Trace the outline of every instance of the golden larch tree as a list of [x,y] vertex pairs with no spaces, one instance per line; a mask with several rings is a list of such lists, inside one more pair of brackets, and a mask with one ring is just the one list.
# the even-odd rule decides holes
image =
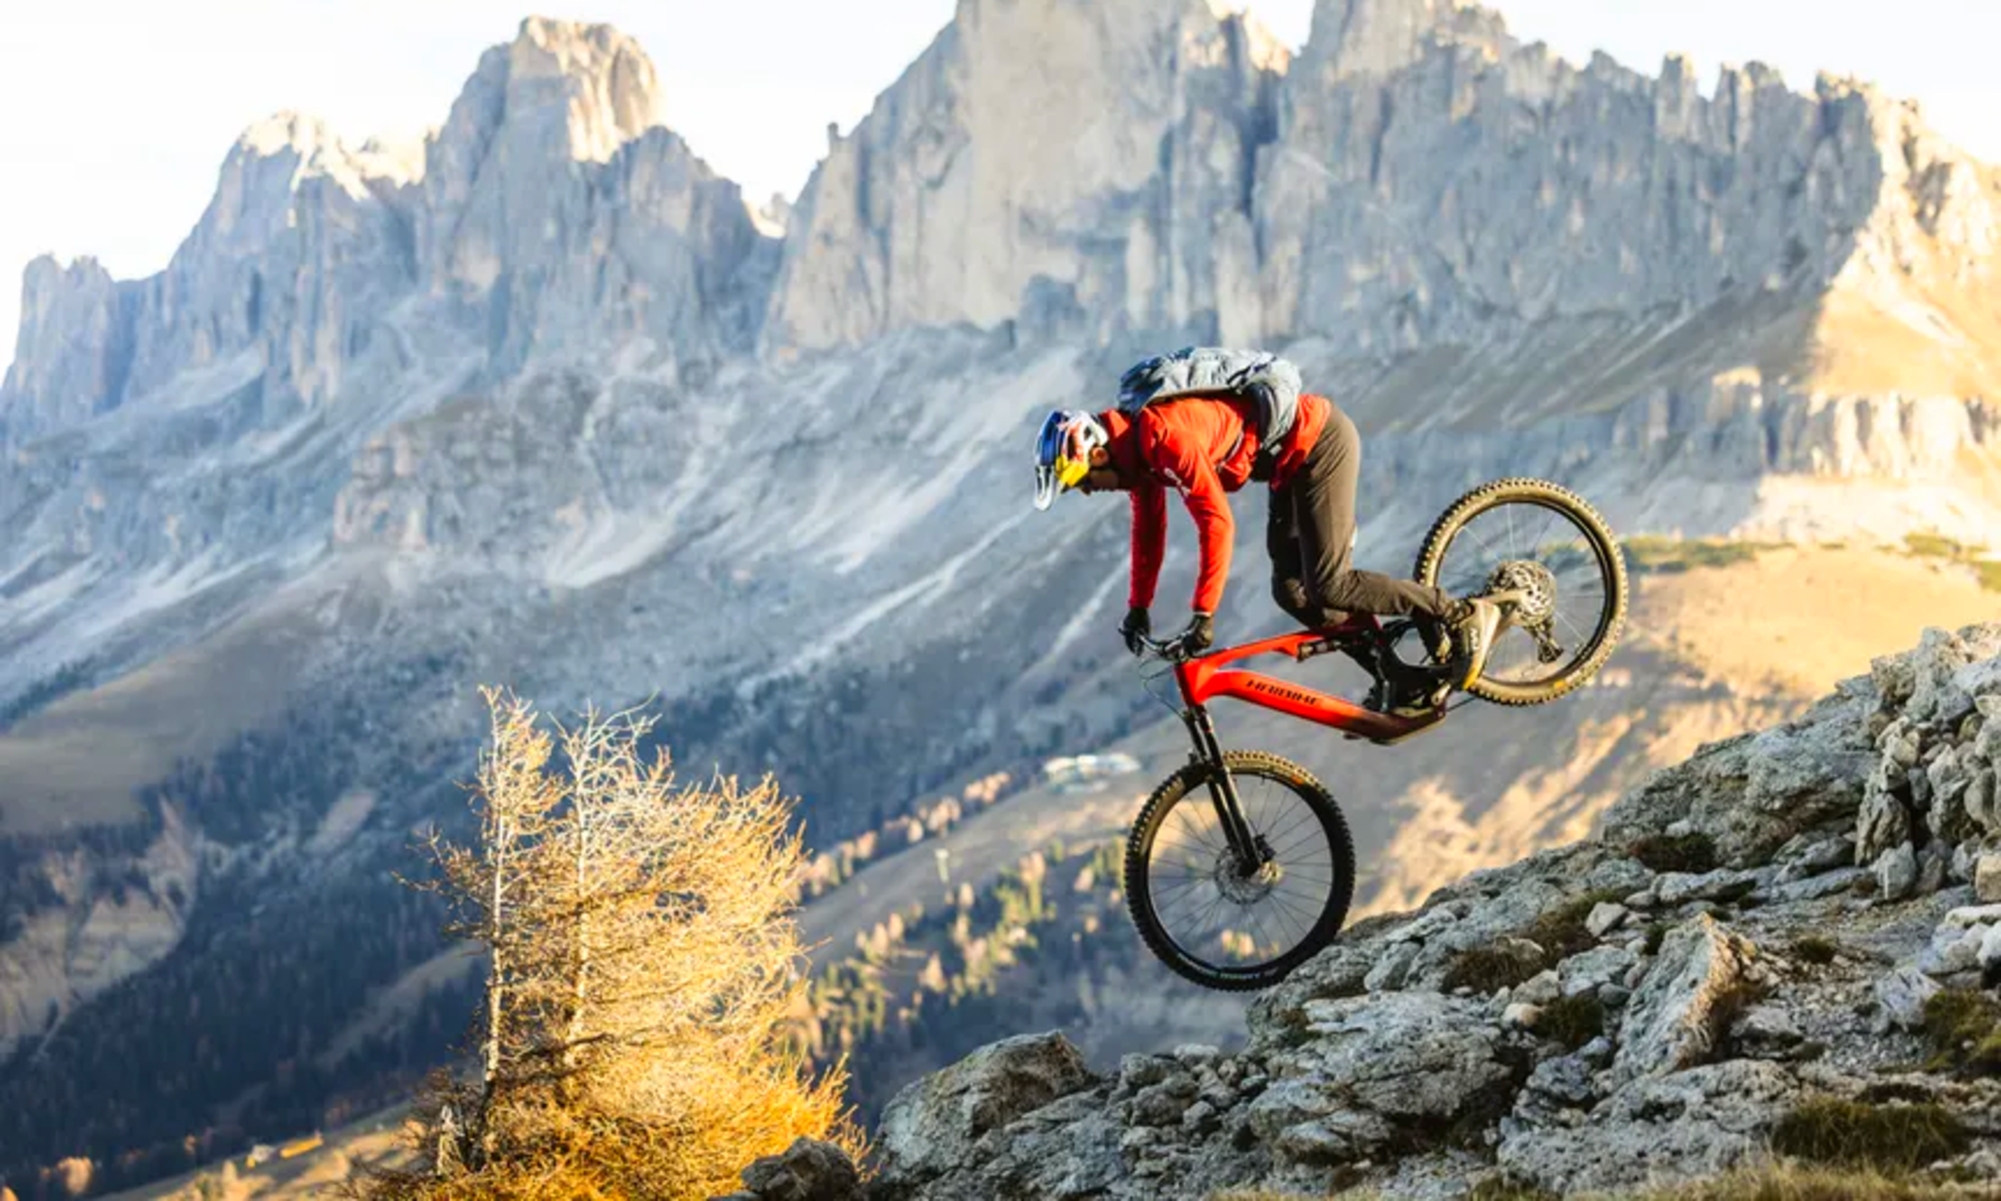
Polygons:
[[454,929],[485,946],[489,959],[475,1077],[438,1077],[424,1105],[421,1170],[375,1174],[360,1189],[372,1198],[704,1198],[736,1189],[736,1174],[755,1157],[780,1152],[798,1136],[828,1138],[859,1154],[860,1138],[843,1110],[844,1067],[836,1065],[818,1076],[785,1036],[806,990],[804,954],[794,916],[805,859],[788,803],[769,778],[748,789],[727,777],[698,788],[677,783],[664,753],[647,762],[641,750],[651,719],[586,711],[579,726],[545,733],[527,703],[489,688],[492,731],[471,796],[480,834],[476,846],[431,841],[437,888],[455,907]]

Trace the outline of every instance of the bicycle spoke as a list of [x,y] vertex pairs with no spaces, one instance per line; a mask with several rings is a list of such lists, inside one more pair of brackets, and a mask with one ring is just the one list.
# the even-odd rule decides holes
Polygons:
[[1317,826],[1317,821],[1311,811],[1302,806],[1300,814],[1293,817],[1282,829],[1267,831],[1258,831],[1264,834],[1268,844],[1276,843],[1279,838],[1290,834],[1302,824],[1312,824]]
[[1272,857],[1284,863],[1291,852],[1302,847],[1311,847],[1317,840],[1314,835],[1324,834],[1316,821],[1312,829],[1291,843],[1282,851],[1275,851]]
[[1306,929],[1311,930],[1312,919],[1316,916],[1312,910],[1298,909],[1284,900],[1280,899],[1280,895],[1276,890],[1270,898],[1275,908],[1286,914],[1299,918]]
[[[1249,911],[1247,915],[1251,926],[1260,936],[1265,945],[1272,947],[1274,951],[1279,950],[1278,946],[1265,932],[1258,914],[1254,911]],[[1254,945],[1253,950],[1255,954],[1258,948]]]

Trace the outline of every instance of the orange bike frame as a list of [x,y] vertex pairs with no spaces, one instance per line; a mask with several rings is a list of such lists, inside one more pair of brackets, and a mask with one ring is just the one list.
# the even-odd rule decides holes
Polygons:
[[1439,723],[1444,717],[1443,709],[1415,718],[1402,718],[1369,710],[1343,699],[1310,688],[1230,665],[1269,653],[1299,660],[1304,649],[1331,639],[1375,637],[1380,628],[1374,617],[1359,617],[1333,631],[1299,631],[1221,650],[1175,664],[1175,676],[1183,699],[1194,713],[1201,714],[1210,700],[1230,698],[1338,730],[1380,744],[1394,743]]

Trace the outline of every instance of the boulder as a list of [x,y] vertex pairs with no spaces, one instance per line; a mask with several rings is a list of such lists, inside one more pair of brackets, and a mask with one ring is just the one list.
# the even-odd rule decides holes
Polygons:
[[1614,1071],[1627,1078],[1664,1075],[1701,1064],[1713,1053],[1742,988],[1756,953],[1750,941],[1704,914],[1670,931],[1664,938],[1657,959],[1626,1007]]
[[757,1159],[741,1173],[746,1195],[762,1201],[863,1201],[865,1195],[859,1173],[846,1152],[829,1143],[800,1137],[783,1154]]
[[1641,1079],[1595,1107],[1582,1124],[1524,1123],[1506,1128],[1496,1156],[1511,1175],[1562,1195],[1655,1186],[1719,1174],[1758,1159],[1771,1126],[1800,1093],[1800,1087],[1782,1066],[1759,1060],[1734,1060],[1655,1078]]
[[1433,1129],[1466,1119],[1478,1120],[1504,1111],[1528,1064],[1508,1047],[1499,1025],[1500,1015],[1487,1003],[1418,991],[1309,1003],[1308,1044],[1272,1058],[1281,1079],[1249,1106],[1250,1127],[1283,1157],[1321,1162],[1362,1158],[1389,1143],[1399,1130]]
[[1098,1083],[1075,1047],[1059,1033],[1013,1037],[984,1047],[955,1064],[903,1088],[885,1108],[876,1138],[881,1164],[879,1182],[891,1189],[945,1174],[973,1159],[979,1140],[1035,1110]]

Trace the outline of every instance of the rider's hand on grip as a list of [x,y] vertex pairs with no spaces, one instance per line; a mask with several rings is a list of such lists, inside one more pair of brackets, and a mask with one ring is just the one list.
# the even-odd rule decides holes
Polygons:
[[1145,648],[1142,640],[1151,634],[1150,618],[1148,610],[1143,607],[1134,607],[1129,609],[1125,619],[1120,628],[1120,634],[1130,652],[1136,656],[1143,654]]
[[1212,616],[1208,613],[1197,611],[1191,615],[1190,623],[1175,639],[1175,646],[1184,655],[1198,654],[1213,645],[1214,635]]

